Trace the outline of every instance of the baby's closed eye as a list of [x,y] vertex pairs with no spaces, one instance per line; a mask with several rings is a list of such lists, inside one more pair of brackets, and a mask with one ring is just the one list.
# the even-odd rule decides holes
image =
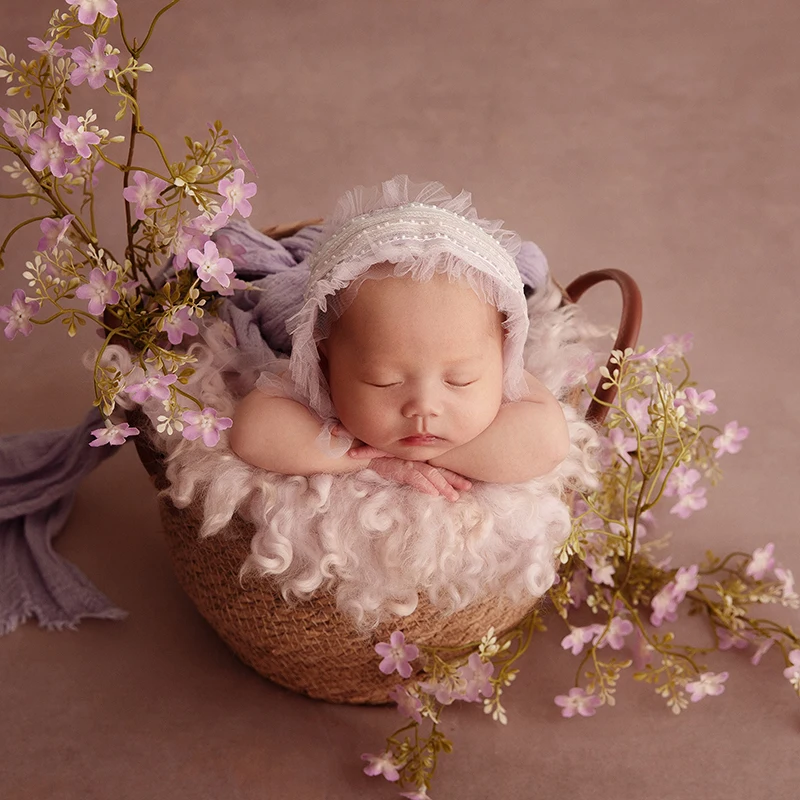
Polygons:
[[[448,386],[455,388],[464,388],[477,382],[480,378],[475,378],[469,380],[457,379],[443,379],[443,382]],[[383,382],[363,381],[368,385],[378,388],[389,388],[399,386],[403,384],[403,381]]]

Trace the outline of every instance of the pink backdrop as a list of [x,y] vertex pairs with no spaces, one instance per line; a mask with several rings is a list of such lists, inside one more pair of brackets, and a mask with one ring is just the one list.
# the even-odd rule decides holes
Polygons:
[[[694,332],[693,367],[701,388],[716,388],[721,423],[734,418],[752,430],[741,455],[724,457],[725,480],[709,494],[709,508],[686,521],[666,520],[662,530],[674,530],[677,563],[697,561],[704,551],[750,550],[771,540],[783,565],[800,570],[798,537],[798,297],[800,89],[800,7],[794,0],[724,1],[454,0],[290,2],[188,0],[165,15],[145,55],[156,71],[141,84],[145,121],[179,160],[185,133],[199,139],[206,121],[219,118],[235,132],[261,173],[253,220],[264,225],[326,214],[341,190],[403,173],[473,191],[481,214],[498,217],[542,247],[561,282],[595,267],[621,267],[638,279],[646,302],[642,343],[658,344],[664,333]],[[58,548],[131,615],[125,623],[86,621],[77,633],[47,634],[30,624],[0,641],[0,795],[8,800],[328,798],[393,797],[392,786],[361,774],[360,753],[377,749],[398,719],[391,709],[334,707],[291,694],[264,681],[234,659],[201,619],[176,585],[160,535],[155,496],[130,446],[86,479]],[[552,698],[570,687],[578,660],[559,648],[564,629],[554,624],[525,657],[519,678],[507,695],[509,726],[499,727],[474,706],[453,711],[445,728],[457,747],[442,763],[431,794],[436,798],[534,797],[539,798],[792,798],[797,793],[800,708],[774,650],[755,669],[739,651],[708,658],[710,669],[731,672],[726,691],[674,717],[648,687],[623,679],[616,704],[590,719],[562,720]],[[77,424],[91,403],[91,386],[79,356],[98,340],[86,329],[73,341],[56,325],[0,346],[3,383],[0,434]],[[50,3],[0,0],[1,42],[23,59],[25,36],[44,35]],[[0,276],[0,303],[17,287],[30,243],[19,237]],[[140,38],[158,2],[138,0],[128,12],[129,31]],[[618,306],[613,289],[600,291],[591,306],[598,319],[611,320]],[[114,196],[100,210],[100,226],[118,232],[122,201]],[[109,105],[81,92],[77,107]],[[679,626],[704,645],[703,628]],[[27,210],[3,208],[6,223]],[[775,614],[797,626],[797,612]]]

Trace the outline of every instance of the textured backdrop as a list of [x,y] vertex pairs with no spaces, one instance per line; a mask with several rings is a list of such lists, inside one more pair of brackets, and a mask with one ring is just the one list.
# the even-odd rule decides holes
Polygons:
[[[236,133],[261,175],[252,220],[265,225],[327,214],[341,190],[401,173],[473,191],[481,215],[499,218],[542,247],[560,281],[596,267],[622,267],[638,279],[646,302],[642,343],[658,344],[664,333],[694,332],[693,367],[701,388],[716,388],[721,422],[736,419],[752,431],[740,456],[724,458],[725,481],[709,494],[709,507],[686,521],[670,520],[678,560],[698,560],[705,548],[750,550],[771,540],[782,563],[800,573],[798,536],[798,293],[800,90],[800,6],[796,1],[506,0],[369,1],[185,0],[163,18],[145,55],[156,71],[141,83],[144,118],[178,160],[184,134],[200,139],[206,121],[219,118]],[[234,659],[194,611],[175,583],[159,533],[154,494],[130,446],[86,480],[58,547],[131,615],[125,623],[85,622],[78,633],[46,634],[31,624],[0,641],[0,794],[4,799],[227,800],[393,797],[392,786],[362,775],[359,754],[377,749],[398,718],[390,709],[334,707],[293,695],[263,681]],[[562,720],[552,698],[569,688],[578,661],[558,646],[564,631],[554,624],[525,657],[521,674],[508,694],[509,725],[503,729],[472,706],[452,712],[445,727],[457,750],[443,760],[432,792],[435,798],[685,798],[795,798],[797,789],[800,705],[783,676],[780,654],[772,650],[755,669],[739,651],[709,658],[711,669],[731,672],[726,691],[674,717],[648,688],[623,679],[616,704],[590,719]],[[54,325],[0,346],[3,385],[0,433],[76,424],[91,402],[91,384],[79,357],[98,340],[86,329],[73,341]],[[43,36],[51,4],[0,0],[0,43],[25,58],[25,36]],[[19,236],[0,275],[0,304],[17,288],[30,242]],[[151,0],[123,1],[131,34],[140,36],[159,4]],[[122,202],[114,195],[100,210],[99,225],[118,236]],[[598,319],[613,320],[618,300],[608,288],[589,305]],[[3,208],[4,228],[27,209]],[[143,142],[142,159],[154,159]]]

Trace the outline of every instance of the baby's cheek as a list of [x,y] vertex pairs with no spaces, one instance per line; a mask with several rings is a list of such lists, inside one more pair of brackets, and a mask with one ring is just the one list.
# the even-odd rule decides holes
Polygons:
[[358,391],[354,389],[352,394],[342,396],[338,405],[335,404],[339,418],[348,430],[359,439],[373,445],[372,440],[381,427],[379,416],[370,403],[364,401]]
[[485,397],[471,409],[467,420],[465,419],[463,427],[468,439],[475,438],[489,428],[494,421],[500,408],[500,398],[492,397]]

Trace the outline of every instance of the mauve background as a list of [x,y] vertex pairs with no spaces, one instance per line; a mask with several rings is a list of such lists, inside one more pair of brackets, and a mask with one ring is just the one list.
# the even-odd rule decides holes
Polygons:
[[[720,423],[735,419],[752,430],[742,454],[724,459],[725,481],[710,493],[709,508],[687,521],[666,519],[661,531],[674,530],[677,563],[696,561],[706,548],[749,551],[772,540],[782,564],[800,571],[798,538],[798,274],[800,95],[800,7],[795,0],[719,1],[439,0],[435,2],[279,2],[186,0],[164,16],[145,55],[156,71],[141,83],[144,120],[178,161],[184,135],[201,138],[206,120],[220,119],[235,132],[261,173],[252,221],[265,225],[327,214],[342,190],[402,173],[472,190],[481,215],[497,217],[541,245],[562,283],[593,267],[623,267],[639,280],[646,304],[641,342],[654,346],[668,332],[696,334],[692,365],[701,388],[716,388]],[[359,754],[377,750],[398,719],[391,709],[335,707],[296,696],[261,679],[230,655],[178,589],[162,542],[153,491],[130,446],[86,479],[58,548],[131,615],[125,623],[86,621],[77,633],[46,633],[29,624],[0,642],[0,793],[4,800],[340,798],[396,797],[393,787],[362,775]],[[730,671],[726,692],[674,717],[650,688],[622,679],[617,704],[588,719],[562,720],[552,698],[570,687],[578,661],[558,646],[565,631],[556,625],[533,646],[507,699],[509,725],[503,729],[472,706],[451,711],[444,726],[457,749],[442,760],[431,794],[436,798],[685,798],[796,798],[800,710],[775,649],[755,669],[740,651],[710,657],[709,669]],[[74,341],[55,324],[0,346],[3,382],[0,433],[75,425],[91,404],[90,380],[79,358],[97,339],[85,328]],[[0,0],[0,41],[23,59],[26,35],[43,36],[52,3]],[[17,236],[0,277],[0,301],[7,303],[38,234]],[[118,243],[122,204],[105,179],[108,202],[99,209],[99,225]],[[125,2],[129,33],[141,38],[159,2]],[[599,292],[590,306],[599,319],[613,321],[619,302],[610,288]],[[75,108],[113,111],[98,93],[80,89]],[[4,203],[2,231],[29,210],[24,200]],[[679,629],[705,645],[703,627],[685,624]],[[764,611],[797,625],[797,614],[768,608]],[[140,162],[153,163],[153,149],[140,142]]]

